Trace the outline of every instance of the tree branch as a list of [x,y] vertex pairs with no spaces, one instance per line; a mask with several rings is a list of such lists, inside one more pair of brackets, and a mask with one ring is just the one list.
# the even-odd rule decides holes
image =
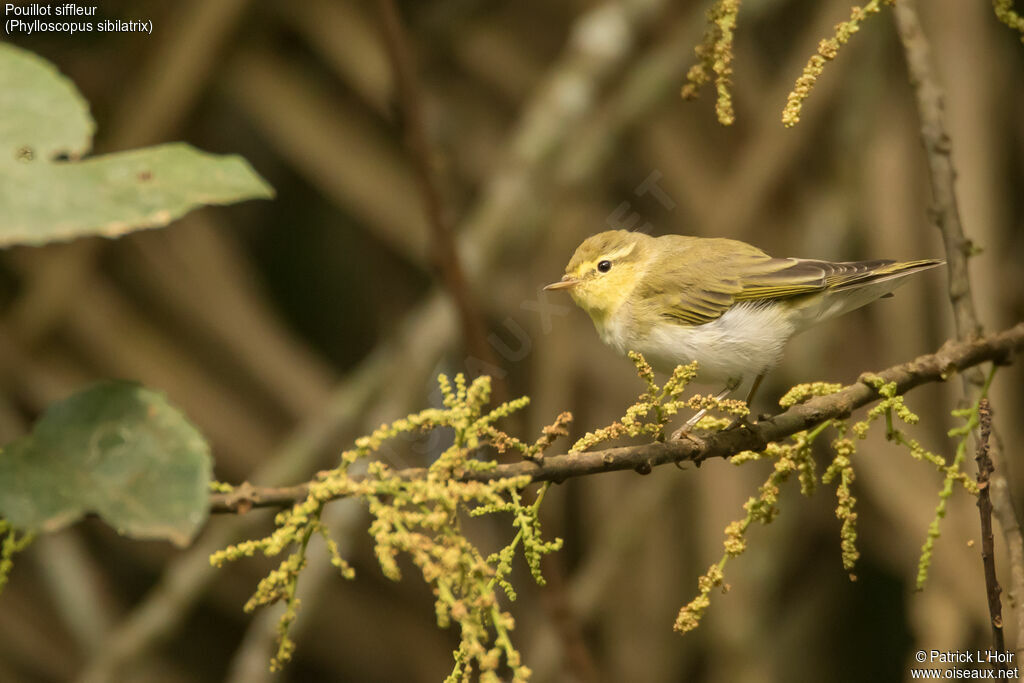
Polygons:
[[[978,471],[977,479],[979,492],[977,504],[980,516],[982,553],[987,598],[991,621],[994,650],[1002,653],[1005,649],[1000,595],[1002,591],[996,575],[994,555],[994,543],[992,527],[992,504],[989,493],[989,485],[990,477],[993,472],[993,464],[989,454],[989,439],[991,428],[991,413],[987,398],[981,398],[979,405],[979,414],[981,437],[979,441],[976,456]],[[1000,663],[999,668],[1007,668],[1005,663]]]
[[[627,65],[640,43],[639,37],[663,8],[667,0],[618,0],[595,6],[576,20],[565,50],[548,71],[545,81],[529,98],[509,138],[505,158],[482,189],[475,209],[463,220],[457,233],[468,276],[480,283],[510,246],[535,244],[549,207],[534,211],[532,223],[522,224],[521,207],[537,205],[536,196],[543,196],[551,166],[561,157],[580,126],[595,115],[592,100],[581,108],[564,105],[579,99],[565,97],[565,92],[602,92],[609,80]],[[396,383],[396,377],[418,376],[419,369],[410,370],[407,363],[396,364],[394,358],[416,358],[418,366],[440,355],[452,334],[446,307],[436,289],[366,358],[345,379],[322,409],[307,417],[266,464],[259,480],[282,481],[297,478],[282,473],[313,461],[330,441],[360,420],[384,386],[410,388],[416,383]],[[208,561],[210,553],[250,533],[247,524],[233,524],[210,542],[195,545],[165,571],[156,586],[105,639],[105,644],[94,652],[83,680],[110,680],[170,633],[174,633],[216,573]],[[608,41],[581,40],[584,26],[600,25],[602,35],[615,35],[617,49],[609,50]],[[654,103],[653,99],[615,122],[615,127],[625,127],[642,117]],[[594,176],[605,167],[595,162],[580,172]],[[232,512],[245,510],[244,501],[236,500]],[[402,400],[391,391],[388,398],[393,404]]]
[[[390,62],[401,109],[401,122],[404,129],[406,144],[412,157],[428,223],[432,233],[433,260],[443,285],[454,301],[461,325],[463,338],[467,351],[491,366],[501,367],[497,357],[486,338],[486,326],[478,308],[470,293],[458,253],[450,214],[445,210],[438,181],[435,173],[436,155],[428,139],[424,118],[421,93],[417,82],[414,62],[399,12],[393,0],[378,0],[378,8],[383,28],[383,36]],[[496,389],[496,395],[503,395],[502,383]],[[493,378],[498,383],[502,378]]]
[[[870,385],[859,381],[834,394],[812,398],[756,425],[719,432],[704,439],[694,438],[546,457],[541,463],[523,462],[500,465],[491,471],[465,473],[464,480],[484,481],[528,475],[536,482],[548,481],[561,482],[569,478],[613,471],[632,470],[645,474],[660,465],[690,461],[699,464],[705,460],[718,457],[726,458],[746,450],[763,450],[768,443],[780,440],[827,420],[847,416],[854,410],[878,399],[879,395]],[[1024,349],[1024,322],[994,335],[966,342],[947,343],[938,351],[877,373],[885,382],[896,382],[899,395],[925,383],[943,381],[952,374],[988,361],[1007,365],[1013,355]],[[211,495],[211,513],[243,513],[254,507],[277,507],[290,505],[305,498],[309,484],[272,488],[265,488],[242,484],[231,493]],[[409,468],[398,471],[400,478],[410,480],[426,476],[424,468]]]
[[926,152],[932,196],[931,215],[941,232],[946,250],[949,279],[949,297],[953,310],[958,339],[967,339],[981,334],[981,327],[974,304],[968,274],[968,260],[974,248],[973,243],[964,235],[955,188],[956,173],[952,160],[952,145],[944,120],[944,94],[932,69],[929,44],[911,0],[900,0],[895,4],[894,16],[904,50],[921,126],[921,139]]
[[[930,48],[912,0],[896,0],[894,8],[894,17],[904,50],[921,126],[921,137],[927,157],[932,194],[931,212],[944,241],[949,277],[949,297],[953,310],[958,340],[970,340],[982,334],[983,329],[976,312],[968,275],[968,260],[975,248],[964,233],[955,190],[956,172],[952,162],[952,148],[944,117],[943,93],[931,64]],[[998,433],[992,430],[990,449],[995,468],[991,476],[990,494],[994,513],[1003,531],[1009,559],[1011,595],[1019,602],[1024,596],[1024,540],[1002,457],[1001,444]],[[972,403],[979,397],[985,379],[979,370],[963,375],[965,397]],[[1024,655],[1024,607],[1015,609],[1018,639],[1015,649],[1019,656]]]

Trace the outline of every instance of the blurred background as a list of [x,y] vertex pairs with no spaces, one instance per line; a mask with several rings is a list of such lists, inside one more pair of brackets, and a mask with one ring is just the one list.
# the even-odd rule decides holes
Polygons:
[[[14,41],[52,60],[83,92],[98,123],[96,154],[182,139],[211,152],[241,154],[276,188],[276,200],[196,211],[164,230],[0,252],[0,432],[4,442],[23,433],[48,404],[106,376],[136,379],[167,394],[211,439],[220,480],[294,484],[327,467],[357,434],[435,402],[438,372],[496,373],[504,396],[529,394],[534,402],[510,430],[531,438],[562,409],[574,412],[573,438],[616,419],[642,389],[629,363],[602,346],[587,317],[565,295],[545,294],[582,238],[611,226],[743,239],[776,255],[835,259],[942,257],[941,239],[928,217],[929,181],[905,65],[889,11],[871,17],[825,71],[792,131],[779,123],[787,93],[820,39],[850,15],[848,0],[748,0],[741,9],[735,47],[735,126],[717,124],[710,90],[694,103],[678,97],[708,3],[660,0],[460,1],[401,2],[445,214],[454,226],[473,300],[485,322],[486,357],[464,340],[456,309],[432,267],[433,239],[403,133],[376,3],[361,0],[132,2],[104,0],[99,12],[109,18],[154,20],[154,34],[43,35]],[[549,586],[538,588],[519,565],[515,639],[537,681],[890,681],[907,679],[915,650],[987,647],[989,634],[974,501],[955,493],[924,593],[913,592],[917,556],[938,499],[940,475],[891,445],[876,428],[856,459],[861,559],[852,583],[841,567],[834,494],[825,486],[809,499],[787,484],[776,523],[751,529],[749,552],[726,567],[727,594],[716,593],[701,629],[682,638],[670,630],[678,609],[696,593],[696,577],[721,556],[722,530],[769,472],[767,463],[594,475],[553,488],[545,500],[546,534],[565,538],[565,549],[544,561]],[[40,540],[16,561],[12,581],[0,597],[0,681],[440,681],[450,670],[457,634],[436,628],[431,596],[411,566],[400,584],[381,577],[359,505],[330,506],[330,526],[359,574],[353,583],[338,578],[316,547],[304,578],[295,660],[282,674],[267,673],[277,611],[244,615],[242,605],[270,564],[260,557],[213,572],[206,555],[236,538],[268,531],[273,512],[214,517],[191,549],[125,540],[94,520]],[[1024,318],[1024,47],[983,2],[918,2],[943,83],[965,229],[984,251],[971,262],[975,298],[988,331],[1002,329]],[[797,338],[753,408],[762,413],[794,382],[845,381],[934,350],[954,333],[941,269],[916,278],[895,296]],[[992,396],[1018,498],[1022,501],[1022,370],[1000,370]],[[910,434],[950,458],[953,444],[945,437],[961,383],[917,388],[908,402],[924,419]],[[388,454],[399,465],[425,464],[438,444],[403,444]],[[476,528],[485,548],[508,536],[510,526]]]

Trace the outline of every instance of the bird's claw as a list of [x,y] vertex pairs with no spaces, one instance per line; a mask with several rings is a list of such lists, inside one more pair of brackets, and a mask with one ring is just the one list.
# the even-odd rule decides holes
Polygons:
[[[681,440],[685,438],[695,445],[699,449],[703,449],[705,445],[704,441],[690,432],[692,425],[687,424],[678,429],[671,435],[670,439],[674,441]],[[676,461],[674,464],[678,469],[685,470],[688,461]],[[699,460],[693,460],[697,467],[701,466]]]
[[749,429],[755,425],[749,421],[747,416],[738,416],[722,431],[730,431],[736,429],[744,428]]
[[703,446],[704,444],[703,440],[695,436],[691,433],[692,425],[684,425],[672,433],[670,440],[676,441],[685,438],[698,446]]

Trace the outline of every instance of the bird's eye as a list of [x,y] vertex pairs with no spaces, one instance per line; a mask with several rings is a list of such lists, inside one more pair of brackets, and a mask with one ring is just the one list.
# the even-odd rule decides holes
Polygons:
[[601,260],[597,265],[597,270],[603,273],[607,272],[611,269],[612,265],[609,260]]

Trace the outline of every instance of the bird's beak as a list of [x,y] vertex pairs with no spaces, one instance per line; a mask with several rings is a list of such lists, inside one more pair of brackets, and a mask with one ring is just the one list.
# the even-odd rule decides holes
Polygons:
[[563,276],[562,280],[548,285],[543,288],[545,290],[558,290],[571,288],[580,282],[579,280],[568,275]]

